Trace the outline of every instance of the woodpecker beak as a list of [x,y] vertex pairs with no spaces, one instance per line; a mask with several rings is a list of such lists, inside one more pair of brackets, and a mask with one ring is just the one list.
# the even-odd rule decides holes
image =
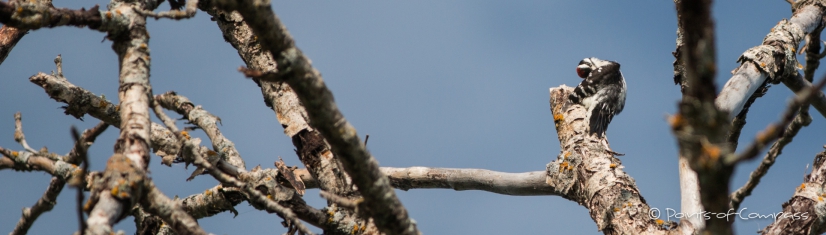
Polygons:
[[577,66],[576,71],[577,73],[580,78],[587,78],[587,77],[590,73],[592,71],[589,65],[584,60]]

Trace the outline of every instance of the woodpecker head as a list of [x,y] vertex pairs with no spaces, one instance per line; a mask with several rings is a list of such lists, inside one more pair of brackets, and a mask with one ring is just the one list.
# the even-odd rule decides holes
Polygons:
[[592,71],[597,70],[598,70],[603,66],[608,64],[612,62],[610,61],[606,61],[598,59],[594,57],[590,57],[592,58],[586,58],[580,61],[578,67],[577,65],[576,71],[579,77],[584,79],[588,77]]

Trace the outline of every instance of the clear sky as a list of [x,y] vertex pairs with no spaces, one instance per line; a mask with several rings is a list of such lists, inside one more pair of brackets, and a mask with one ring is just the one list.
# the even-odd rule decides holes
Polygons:
[[[377,1],[274,1],[273,8],[326,81],[343,113],[362,135],[370,134],[369,148],[382,166],[402,167],[417,166],[486,169],[509,172],[539,171],[560,152],[548,103],[548,88],[566,84],[573,87],[580,81],[574,68],[583,57],[596,57],[620,62],[629,88],[626,109],[612,121],[608,134],[612,149],[627,154],[621,158],[625,170],[633,177],[648,204],[662,210],[680,208],[676,142],[664,119],[674,112],[681,93],[673,83],[672,52],[675,48],[676,14],[672,1]],[[205,12],[199,12],[193,20],[150,20],[151,80],[156,95],[173,89],[222,119],[221,131],[235,144],[249,167],[271,167],[279,155],[290,165],[301,165],[271,110],[265,106],[258,87],[235,70],[243,63]],[[0,67],[0,147],[22,150],[13,139],[13,113],[21,111],[28,144],[64,154],[72,147],[69,127],[90,128],[99,121],[87,115],[83,122],[62,114],[61,104],[50,99],[41,88],[27,81],[32,74],[54,70],[53,58],[62,53],[65,75],[72,83],[117,101],[118,59],[101,32],[65,27],[33,31],[26,35]],[[417,189],[396,192],[424,234],[600,234],[584,207],[557,196],[514,197],[476,191]],[[723,86],[742,51],[759,44],[775,23],[792,15],[786,1],[736,1],[716,1],[713,11],[717,29],[718,87]],[[782,203],[789,199],[826,141],[824,118],[813,111],[813,123],[798,134],[743,207],[755,214],[780,212]],[[20,216],[20,208],[32,206],[48,186],[50,176],[44,172],[0,171],[0,232],[11,231]],[[268,234],[284,232],[276,215],[267,214],[242,203],[235,218],[228,212],[199,221],[206,231],[217,234]],[[218,184],[207,175],[188,182],[184,181],[195,168],[184,169],[182,164],[165,167],[153,156],[150,166],[151,176],[165,195],[186,197]],[[778,119],[792,93],[784,85],[776,85],[753,106],[740,141],[748,144],[758,130]],[[29,234],[66,234],[77,229],[73,188],[65,188],[54,210],[39,217]],[[118,129],[109,128],[91,148],[91,170],[102,170],[112,152]],[[736,220],[736,232],[750,235],[773,221],[763,220]],[[759,161],[739,165],[730,187],[739,188]],[[56,7],[87,8],[106,1],[55,1]],[[317,208],[326,205],[315,190],[308,190],[304,199]],[[115,226],[130,234],[135,231],[131,217]]]

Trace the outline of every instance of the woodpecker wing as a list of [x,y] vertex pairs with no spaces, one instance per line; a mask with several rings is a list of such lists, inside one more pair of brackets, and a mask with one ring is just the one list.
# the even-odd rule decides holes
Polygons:
[[620,66],[617,62],[588,59],[589,62],[596,61],[600,64],[593,64],[594,70],[589,73],[588,77],[583,80],[569,97],[571,102],[581,104],[589,109],[590,115],[589,123],[591,134],[595,133],[601,138],[604,134],[608,125],[616,114],[622,111],[625,100],[625,82],[620,71]]

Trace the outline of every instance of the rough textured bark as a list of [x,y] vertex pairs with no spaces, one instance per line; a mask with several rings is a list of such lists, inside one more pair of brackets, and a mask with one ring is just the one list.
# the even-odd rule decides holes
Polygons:
[[[296,149],[296,153],[301,161],[317,181],[321,190],[354,200],[361,197],[352,185],[352,181],[345,173],[337,157],[331,152],[331,148],[318,131],[310,127],[307,113],[296,95],[287,83],[282,81],[256,81],[260,88],[266,105],[274,111],[279,122],[284,129],[284,134],[291,138]],[[200,4],[201,9],[212,15],[227,42],[231,44],[238,52],[240,57],[244,60],[247,67],[256,70],[273,72],[277,71],[275,62],[271,54],[267,50],[262,50],[262,46],[253,34],[251,30],[238,12],[226,12],[212,6],[208,2]],[[324,232],[345,231],[356,226],[364,226],[365,220],[357,216],[355,211],[349,208],[327,208],[335,211],[337,220],[332,223],[341,228]],[[371,233],[368,229],[359,229],[359,233]],[[371,228],[376,226],[367,226]]]
[[[685,156],[680,155],[678,162],[679,179],[680,185],[681,207],[680,212],[691,215],[702,213],[704,210],[700,201],[699,180],[696,172],[690,166],[688,160]],[[673,65],[674,69],[674,80],[675,84],[679,85],[681,93],[685,94],[688,85],[686,77],[685,65],[682,59],[683,55],[684,45],[683,39],[684,31],[683,21],[679,21],[680,16],[678,11],[676,50],[672,53],[675,58]],[[689,216],[680,220],[688,221],[695,229],[702,230],[705,226],[705,222],[700,216]],[[674,0],[676,5],[682,4],[680,0]]]
[[335,104],[332,94],[323,81],[319,72],[313,68],[310,62],[295,45],[291,35],[273,12],[269,3],[252,1],[232,2],[220,2],[221,8],[238,11],[262,43],[263,47],[275,57],[277,71],[288,83],[306,109],[311,127],[317,130],[330,145],[335,156],[339,158],[345,170],[352,179],[364,199],[362,205],[381,232],[392,234],[416,234],[420,233],[392,189],[386,176],[381,173],[377,162],[367,150],[353,127],[344,117]]
[[14,47],[26,34],[29,30],[23,30],[12,27],[4,25],[0,29],[0,64],[2,64],[7,57],[11,52]]
[[826,223],[822,218],[826,217],[826,212],[823,201],[826,196],[826,191],[823,186],[826,182],[826,150],[815,156],[812,173],[804,177],[804,181],[796,190],[793,197],[787,202],[783,204],[783,210],[781,215],[776,218],[773,223],[757,233],[766,234],[821,234],[826,232]]
[[192,123],[195,124],[203,130],[211,141],[213,149],[218,152],[221,157],[224,161],[218,162],[220,164],[226,162],[235,167],[234,168],[217,166],[226,172],[237,171],[230,174],[236,174],[246,171],[245,164],[233,142],[223,136],[216,124],[220,123],[220,118],[204,110],[200,106],[196,106],[185,97],[172,92],[168,92],[163,94],[155,96],[155,102],[157,102],[166,109],[173,110],[181,115]]
[[[98,29],[105,23],[101,13],[98,9],[97,5],[89,9],[74,10],[62,8],[60,9],[54,8],[50,5],[40,4],[35,1],[21,1],[17,2],[0,2],[0,21],[6,25],[20,29],[34,30],[44,27],[73,26],[83,27],[87,26],[92,29]],[[111,12],[108,19],[111,19]]]
[[[725,164],[721,157],[731,153],[731,149],[727,148],[726,138],[729,128],[730,119],[727,112],[718,110],[714,103],[716,96],[714,78],[716,70],[715,65],[714,27],[711,18],[711,0],[705,0],[701,1],[682,1],[677,4],[678,19],[684,28],[684,44],[682,60],[685,64],[685,77],[688,86],[679,105],[679,113],[670,118],[670,122],[678,141],[680,156],[687,159],[688,165],[697,173],[700,191],[700,200],[705,211],[718,214],[727,212],[729,208],[729,182],[734,166]],[[731,221],[725,218],[713,217],[705,221],[705,232],[716,234],[732,234]]]
[[751,173],[747,182],[740,188],[731,194],[731,208],[735,209],[739,209],[740,205],[745,198],[750,195],[752,191],[758,184],[763,176],[767,173],[769,169],[774,163],[786,145],[791,142],[800,129],[804,126],[808,126],[812,119],[809,115],[798,115],[793,122],[788,125],[782,135],[770,148],[763,158],[759,166]]
[[607,150],[607,139],[587,134],[587,126],[586,111],[583,106],[572,104],[568,101],[569,94],[574,91],[571,87],[563,86],[551,89],[551,108],[561,148],[561,152],[556,159],[547,165],[547,176],[546,181],[559,195],[586,207],[599,230],[606,234],[674,234],[693,233],[694,228],[686,223],[679,227],[675,224],[653,219],[648,214],[650,208],[640,194],[634,180],[622,170],[621,161]]
[[742,64],[733,71],[734,75],[726,83],[715,102],[720,109],[729,112],[733,115],[738,114],[750,97],[769,79],[769,83],[777,84],[786,77],[794,76],[797,72],[798,63],[795,54],[801,41],[808,33],[812,32],[820,26],[824,10],[821,1],[802,0],[793,4],[793,14],[790,20],[781,20],[764,39],[762,45],[751,48],[742,54],[738,60]]
[[149,118],[149,106],[152,101],[152,90],[149,81],[150,60],[145,17],[136,13],[135,9],[153,10],[160,2],[149,1],[127,3],[114,1],[108,7],[129,21],[128,25],[119,25],[118,30],[109,32],[108,38],[113,40],[113,49],[118,56],[120,64],[119,100],[121,101],[119,108],[121,133],[115,144],[115,153],[109,160],[102,177],[95,185],[91,193],[89,217],[87,221],[88,227],[85,233],[94,234],[112,234],[112,225],[127,216],[132,207],[143,201],[151,200],[155,207],[149,207],[150,211],[155,212],[179,234],[206,234],[197,224],[194,219],[153,187],[150,180],[146,178],[150,150],[149,146],[151,122]]

